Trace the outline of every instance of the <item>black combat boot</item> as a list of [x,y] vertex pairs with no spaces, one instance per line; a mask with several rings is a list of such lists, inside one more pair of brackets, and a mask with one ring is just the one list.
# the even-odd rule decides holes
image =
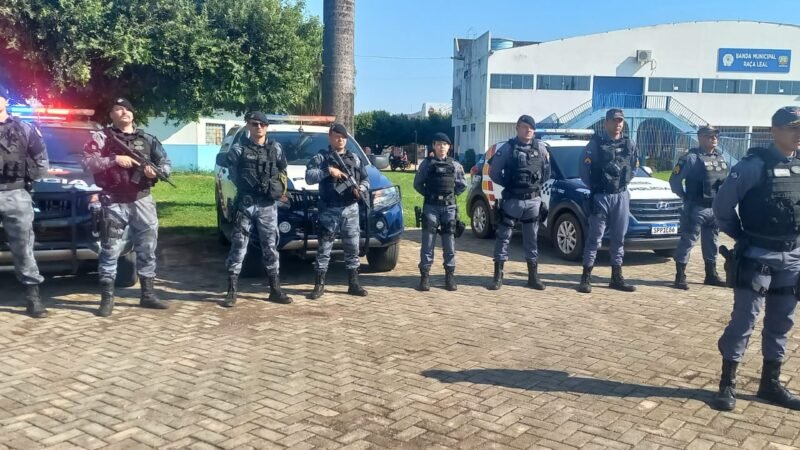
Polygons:
[[625,292],[634,292],[636,289],[636,287],[625,282],[622,272],[622,266],[612,266],[612,274],[611,281],[608,286],[613,289]]
[[781,360],[773,361],[764,360],[759,388],[757,392],[757,397],[773,404],[794,410],[800,410],[800,398],[796,397],[781,384],[779,379],[782,365]]
[[455,281],[454,275],[455,267],[445,267],[445,289],[449,291],[457,291],[457,285]]
[[107,317],[111,315],[114,304],[114,280],[107,278],[101,278],[99,282],[101,293],[101,302],[98,310],[97,315],[101,317]]
[[280,286],[280,282],[278,273],[272,273],[268,275],[270,285],[270,294],[267,300],[274,302],[282,304],[288,304],[292,303],[292,299],[287,295],[283,292]]
[[503,270],[504,266],[504,261],[494,261],[494,273],[492,283],[487,288],[490,290],[499,290],[502,286],[504,274]]
[[672,287],[677,289],[688,290],[689,288],[687,280],[685,270],[686,272],[687,263],[680,263],[676,262],[676,274],[674,283]]
[[705,262],[705,275],[704,284],[714,286],[722,287],[726,287],[726,282],[721,279],[718,274],[715,262]]
[[326,271],[317,271],[315,279],[315,285],[311,293],[306,298],[313,300],[320,298],[323,294],[325,289],[325,283]]
[[425,292],[430,290],[430,285],[429,278],[430,268],[420,268],[420,281],[417,290],[420,291]]
[[154,278],[140,277],[141,294],[140,301],[140,306],[145,308],[156,309],[168,309],[168,304],[157,297],[154,288]]
[[228,281],[228,289],[225,300],[219,302],[219,305],[223,307],[229,308],[233,307],[236,303],[237,299],[238,287],[238,275],[229,274]]
[[367,291],[360,286],[359,282],[358,273],[358,268],[354,269],[348,269],[348,289],[347,293],[350,295],[361,296],[367,296]]
[[527,261],[528,276],[527,287],[529,287],[538,290],[545,290],[545,286],[540,280],[538,276],[538,263],[531,261]]
[[719,390],[712,400],[712,408],[722,411],[731,411],[735,408],[736,400],[736,394],[735,390],[736,384],[736,371],[738,366],[738,362],[730,360],[723,360],[721,377],[719,384]]
[[581,293],[591,293],[592,291],[591,280],[592,282],[592,274],[593,266],[583,266],[583,270],[580,281],[577,291]]
[[48,313],[41,300],[38,285],[25,285],[25,289],[26,311],[29,316],[33,318],[47,318]]

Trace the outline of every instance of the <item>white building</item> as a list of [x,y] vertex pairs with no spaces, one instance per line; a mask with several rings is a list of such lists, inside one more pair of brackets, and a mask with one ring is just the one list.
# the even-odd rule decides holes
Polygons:
[[420,111],[414,113],[408,114],[408,118],[416,118],[423,119],[428,118],[430,114],[434,112],[441,115],[446,115],[451,114],[452,109],[451,104],[447,103],[425,102],[421,107]]
[[158,138],[163,144],[172,163],[173,168],[180,170],[213,170],[215,166],[215,160],[223,139],[234,126],[244,126],[244,119],[232,113],[220,113],[212,117],[205,117],[193,122],[176,123],[167,121],[162,117],[155,117],[149,118],[149,123],[143,129]]
[[678,132],[689,133],[701,124],[710,123],[730,133],[765,132],[775,110],[782,106],[800,104],[800,64],[792,64],[792,56],[800,55],[800,26],[794,25],[741,21],[714,21],[668,24],[613,31],[546,42],[514,42],[504,39],[494,39],[489,32],[475,39],[456,39],[454,49],[453,92],[453,119],[456,146],[460,154],[471,148],[480,153],[494,143],[514,136],[514,123],[521,114],[529,114],[539,122],[549,122],[570,127],[587,128],[595,125],[609,106],[625,108],[630,134],[635,138],[650,119],[662,119]]

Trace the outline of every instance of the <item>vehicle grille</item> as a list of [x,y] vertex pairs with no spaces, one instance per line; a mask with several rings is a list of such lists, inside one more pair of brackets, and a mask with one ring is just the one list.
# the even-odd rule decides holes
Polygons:
[[656,200],[631,200],[630,205],[630,212],[638,222],[662,223],[669,222],[679,222],[683,203],[679,200],[670,199],[668,200]]
[[308,209],[315,209],[318,207],[319,193],[311,191],[289,191],[288,194],[292,209],[296,211]]
[[38,210],[36,214],[36,219],[46,219],[71,217],[72,199],[37,199],[35,203]]

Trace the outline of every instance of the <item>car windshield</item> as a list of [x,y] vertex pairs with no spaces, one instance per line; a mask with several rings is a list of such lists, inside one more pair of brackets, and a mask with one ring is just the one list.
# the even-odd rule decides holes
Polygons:
[[41,126],[40,130],[45,143],[48,155],[49,161],[56,164],[79,164],[82,156],[84,146],[91,138],[91,134],[92,130],[79,128],[66,128]]
[[[580,159],[585,147],[582,146],[578,147],[550,147],[550,153],[551,157],[565,179],[580,178],[579,170],[580,164],[584,163]],[[634,176],[639,177],[650,177],[643,169],[639,168],[635,171]]]
[[[277,131],[268,133],[268,139],[274,139],[280,143],[286,155],[287,161],[289,165],[307,165],[310,159],[321,150],[328,148],[328,137],[327,133],[313,132],[314,133],[293,131]],[[370,164],[368,159],[354,139],[351,137],[347,140],[346,149],[359,156],[363,164]]]

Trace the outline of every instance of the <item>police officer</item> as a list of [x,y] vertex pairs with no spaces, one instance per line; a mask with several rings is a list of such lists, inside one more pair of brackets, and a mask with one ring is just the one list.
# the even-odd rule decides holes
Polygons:
[[421,276],[418,291],[429,291],[429,276],[434,254],[435,239],[437,228],[441,235],[444,256],[445,286],[448,291],[456,291],[457,287],[454,277],[455,265],[455,234],[457,218],[456,197],[466,190],[466,180],[463,167],[452,158],[447,156],[451,145],[450,138],[444,133],[436,133],[433,137],[433,146],[436,156],[425,158],[420,164],[414,179],[414,189],[424,197],[422,228],[422,235],[419,267]]
[[229,256],[226,263],[228,272],[228,290],[226,298],[219,305],[226,307],[234,307],[237,297],[238,279],[247,250],[251,230],[254,224],[258,231],[263,258],[270,286],[269,300],[287,305],[293,301],[281,290],[279,278],[279,254],[277,249],[278,235],[278,210],[276,201],[285,195],[288,184],[286,176],[287,160],[279,142],[267,139],[268,119],[263,112],[255,111],[247,114],[245,118],[249,138],[243,143],[234,143],[228,151],[217,155],[217,165],[230,169],[234,182],[237,187],[236,215]]
[[358,277],[360,228],[359,221],[359,202],[366,200],[369,187],[369,180],[364,162],[355,154],[346,148],[349,134],[344,124],[336,123],[329,129],[329,148],[321,151],[311,159],[307,166],[306,181],[309,185],[319,184],[319,245],[316,263],[316,273],[314,290],[308,295],[308,299],[317,299],[323,295],[325,286],[325,278],[330,260],[330,254],[337,231],[340,232],[348,275],[348,295],[366,296],[367,292],[360,286]]
[[516,124],[517,136],[509,140],[500,147],[489,161],[490,167],[489,175],[493,182],[502,186],[502,201],[497,209],[498,223],[494,253],[494,273],[492,283],[487,289],[498,290],[502,286],[504,264],[508,257],[508,247],[515,223],[519,221],[522,225],[524,256],[527,263],[528,275],[527,287],[544,291],[545,286],[538,277],[538,252],[537,237],[540,213],[548,205],[542,205],[540,194],[542,186],[549,178],[551,173],[548,152],[545,144],[534,138],[535,122],[530,115],[521,115]]
[[45,318],[48,314],[40,299],[39,284],[43,282],[43,278],[40,274],[33,254],[34,242],[33,222],[34,218],[33,204],[31,196],[26,188],[29,184],[45,175],[48,169],[48,157],[44,142],[38,130],[29,124],[9,115],[7,107],[11,98],[8,90],[0,84],[0,218],[13,259],[17,280],[25,286],[26,313],[34,318]]
[[168,309],[168,304],[158,298],[154,290],[154,281],[156,269],[156,251],[158,231],[158,221],[155,202],[149,190],[157,181],[158,174],[151,167],[141,164],[125,154],[124,147],[134,150],[150,161],[168,176],[171,170],[171,164],[163,147],[156,137],[136,127],[134,121],[134,109],[131,103],[123,98],[117,98],[112,104],[109,114],[112,125],[92,134],[92,138],[84,147],[82,162],[84,169],[93,174],[97,185],[103,189],[103,225],[102,242],[98,266],[101,301],[97,315],[107,317],[112,313],[114,302],[114,285],[117,268],[117,262],[126,242],[123,238],[126,228],[130,228],[129,234],[132,238],[137,257],[136,264],[141,286],[140,306],[155,309]]
[[734,168],[719,190],[713,204],[713,210],[722,231],[736,240],[736,245],[726,264],[727,279],[734,288],[734,303],[730,321],[719,340],[718,347],[723,359],[719,391],[712,402],[715,408],[728,411],[735,407],[735,376],[737,367],[743,356],[760,310],[765,309],[762,337],[763,368],[757,396],[773,404],[800,411],[800,400],[783,387],[779,380],[788,335],[793,325],[800,286],[800,161],[800,108],[791,106],[779,109],[772,117],[772,134],[773,142],[769,148],[753,148]]
[[580,164],[580,177],[590,190],[591,213],[589,217],[589,229],[583,259],[583,272],[577,291],[583,293],[591,293],[591,275],[598,250],[607,227],[609,231],[610,245],[609,249],[612,266],[612,275],[609,287],[626,292],[635,292],[635,287],[625,282],[622,272],[624,250],[623,245],[629,219],[630,196],[627,187],[638,165],[638,153],[635,143],[623,135],[625,115],[621,109],[612,108],[606,112],[604,123],[604,134],[594,135],[584,150]]
[[681,228],[681,238],[674,255],[676,270],[674,288],[689,290],[686,275],[686,269],[692,249],[700,236],[703,256],[705,263],[705,277],[704,284],[715,286],[726,286],[718,275],[716,265],[719,230],[711,206],[714,198],[728,172],[728,166],[717,146],[718,138],[718,130],[711,126],[703,126],[698,131],[699,148],[690,149],[688,153],[680,158],[669,180],[672,191],[684,201]]

